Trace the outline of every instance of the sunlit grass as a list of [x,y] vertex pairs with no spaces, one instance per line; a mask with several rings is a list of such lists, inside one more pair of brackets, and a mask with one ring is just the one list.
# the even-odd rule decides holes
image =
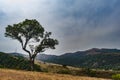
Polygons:
[[49,73],[37,72],[23,71],[12,70],[6,69],[0,69],[0,80],[106,80],[108,79],[94,78],[89,77],[75,76],[67,75],[59,74]]

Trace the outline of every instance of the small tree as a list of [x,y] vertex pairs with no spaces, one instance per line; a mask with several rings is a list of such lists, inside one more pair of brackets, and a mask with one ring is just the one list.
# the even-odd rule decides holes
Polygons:
[[58,41],[55,39],[50,38],[51,32],[46,32],[44,29],[37,20],[34,19],[30,20],[26,19],[26,20],[17,24],[10,25],[9,24],[6,28],[5,36],[7,37],[11,37],[10,38],[18,40],[21,44],[23,50],[29,54],[29,58],[31,70],[35,69],[34,68],[34,62],[36,57],[38,53],[44,52],[45,50],[49,48],[54,49],[55,49],[55,45],[58,45]]

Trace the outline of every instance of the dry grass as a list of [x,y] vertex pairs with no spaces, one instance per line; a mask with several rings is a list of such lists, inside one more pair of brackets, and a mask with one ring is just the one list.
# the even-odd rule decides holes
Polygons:
[[97,78],[85,77],[77,76],[65,75],[59,74],[47,73],[37,72],[23,71],[12,70],[4,69],[0,69],[0,80],[108,80],[106,79]]

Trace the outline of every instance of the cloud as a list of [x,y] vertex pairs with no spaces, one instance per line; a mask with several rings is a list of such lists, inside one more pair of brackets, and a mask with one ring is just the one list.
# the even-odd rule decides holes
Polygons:
[[[65,1],[61,1],[61,5],[59,2],[59,7],[57,11],[58,11],[59,21],[58,25],[62,26],[60,31],[63,31],[60,33],[64,36],[63,39],[63,43],[62,50],[71,52],[72,51],[81,50],[94,47],[100,47],[115,48],[119,48],[119,39],[120,39],[118,35],[114,35],[119,31],[119,18],[120,20],[119,13],[120,12],[119,7],[120,1],[116,0],[112,0],[111,2],[107,0],[92,0],[94,1],[86,0],[77,0],[70,4],[70,8],[67,7],[69,1],[65,3]],[[65,4],[62,4],[63,3]]]
[[[120,18],[120,8],[119,10],[120,4],[120,0],[110,0],[112,1],[106,0],[91,0],[93,1],[87,0],[16,0],[1,0],[0,3],[0,33],[1,31],[0,37],[1,35],[0,42],[0,50],[7,51],[17,48],[11,45],[7,46],[6,41],[8,42],[8,43],[12,41],[12,43],[17,44],[18,47],[19,45],[20,44],[4,37],[5,27],[9,24],[13,24],[22,21],[27,18],[30,19],[37,19],[43,26],[48,31],[54,32],[53,33],[53,37],[57,38],[58,39],[60,43],[56,50],[52,51],[50,50],[45,53],[56,54],[62,54],[66,52],[71,52],[79,50],[82,50],[95,47],[117,48],[120,48],[119,38],[120,32],[119,33],[120,27],[120,22],[119,24]],[[11,49],[7,48],[9,47],[13,48]]]

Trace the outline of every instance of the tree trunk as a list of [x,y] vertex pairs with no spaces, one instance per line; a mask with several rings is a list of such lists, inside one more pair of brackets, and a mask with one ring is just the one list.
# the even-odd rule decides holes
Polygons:
[[34,69],[34,58],[30,57],[30,70],[33,71]]

